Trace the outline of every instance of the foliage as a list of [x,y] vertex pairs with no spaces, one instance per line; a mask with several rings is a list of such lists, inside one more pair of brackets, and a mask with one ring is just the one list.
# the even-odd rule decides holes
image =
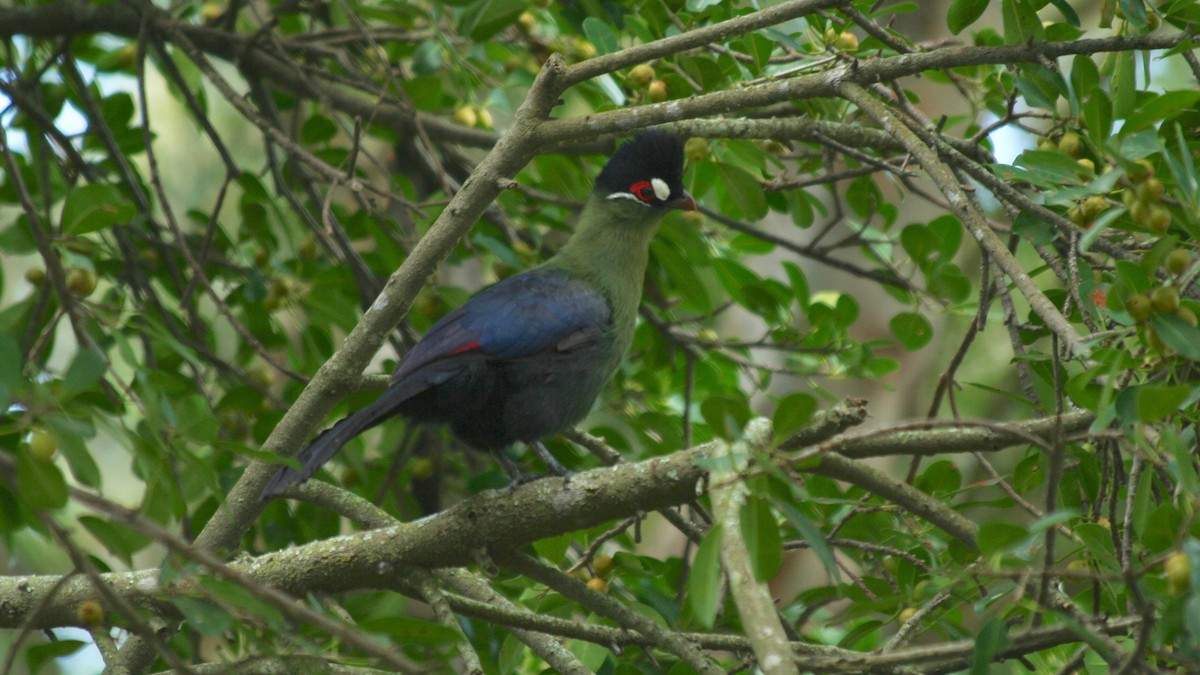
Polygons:
[[[1200,19],[1196,1],[1098,3],[953,0],[944,19],[914,3],[645,1],[625,3],[497,0],[174,3],[168,11],[141,0],[94,3],[59,0],[3,9],[0,218],[0,540],[14,569],[0,581],[0,642],[12,647],[4,668],[37,671],[92,642],[35,638],[34,629],[85,627],[108,665],[140,672],[214,662],[293,669],[328,665],[486,672],[685,672],[757,667],[765,672],[1022,669],[1090,672],[1200,669],[1200,480],[1197,475],[1200,236],[1200,61],[1186,31]],[[350,446],[317,477],[291,497],[261,506],[255,497],[269,474],[327,422],[371,400],[382,382],[363,371],[387,372],[422,331],[481,286],[536,264],[560,245],[608,152],[631,130],[659,124],[687,138],[687,185],[704,210],[665,221],[655,241],[634,349],[582,430],[549,445],[578,475],[500,491],[505,475],[491,459],[460,452],[443,432],[391,421]],[[873,410],[875,432],[852,433]]]

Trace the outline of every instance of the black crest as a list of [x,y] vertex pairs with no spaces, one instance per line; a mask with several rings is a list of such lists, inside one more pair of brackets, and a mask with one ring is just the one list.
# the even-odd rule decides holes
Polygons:
[[[621,145],[602,170],[596,181],[596,191],[605,195],[626,193],[651,206],[665,207],[686,194],[682,180],[684,157],[682,140],[666,131],[652,129],[640,132],[631,140]],[[656,178],[671,189],[668,197],[656,193],[651,184]]]

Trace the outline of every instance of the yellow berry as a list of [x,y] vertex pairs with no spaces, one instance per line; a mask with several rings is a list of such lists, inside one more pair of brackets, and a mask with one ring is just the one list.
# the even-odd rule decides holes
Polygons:
[[1084,200],[1083,207],[1085,211],[1089,215],[1092,220],[1098,215],[1108,208],[1109,204],[1108,200],[1104,197],[1099,195],[1094,195]]
[[413,478],[419,480],[425,480],[430,478],[434,472],[434,463],[430,458],[421,457],[413,460],[411,470]]
[[608,582],[604,579],[597,577],[587,580],[587,585],[591,590],[606,594],[608,587]]
[[1082,227],[1091,222],[1091,216],[1082,203],[1076,203],[1068,210],[1067,217],[1071,222]]
[[657,79],[650,82],[647,89],[649,99],[654,102],[662,102],[668,99],[669,94],[666,82]]
[[1095,166],[1093,160],[1086,158],[1077,159],[1077,165],[1080,167],[1082,175],[1089,177],[1095,175]]
[[1066,132],[1059,140],[1057,146],[1060,151],[1072,157],[1079,157],[1083,151],[1083,145],[1082,138],[1077,134],[1073,132]]
[[453,114],[453,120],[457,123],[465,127],[474,128],[478,122],[478,118],[473,106],[467,106],[465,105],[458,108]]
[[1179,292],[1176,288],[1169,286],[1155,288],[1151,296],[1152,303],[1155,311],[1166,314],[1171,314],[1177,311],[1180,305],[1180,296]]
[[583,60],[592,58],[596,56],[598,52],[594,44],[586,40],[580,40],[575,46],[574,53],[578,58]]
[[115,58],[115,65],[119,68],[125,70],[131,69],[134,67],[137,51],[136,45],[128,44],[117,50]]
[[847,52],[853,52],[858,49],[859,41],[855,34],[848,32],[841,32],[834,41],[834,46],[838,49]]
[[689,161],[695,163],[704,161],[708,157],[709,151],[708,140],[701,138],[691,138],[686,141],[684,149],[684,154]]
[[629,80],[635,87],[644,88],[648,86],[655,78],[655,71],[653,67],[647,64],[640,64],[633,67],[629,72]]
[[202,6],[200,11],[201,17],[205,22],[211,22],[218,18],[223,14],[224,10],[223,5],[213,2],[211,3],[206,3]]
[[1191,560],[1186,554],[1180,551],[1176,551],[1167,558],[1164,564],[1164,568],[1170,591],[1172,595],[1179,595],[1191,589]]
[[1137,323],[1143,323],[1151,318],[1153,311],[1153,305],[1149,297],[1144,294],[1137,294],[1126,300],[1126,310]]
[[1164,187],[1162,181],[1152,176],[1150,176],[1137,184],[1136,188],[1137,196],[1141,199],[1148,202],[1156,202],[1160,200],[1162,196]]
[[92,270],[84,268],[72,268],[68,273],[66,280],[67,287],[73,293],[81,297],[86,297],[94,291],[97,285],[97,276]]
[[1140,159],[1135,161],[1129,172],[1130,179],[1135,182],[1139,182],[1144,180],[1148,177],[1156,175],[1153,164],[1148,159]]
[[1043,138],[1038,141],[1037,148],[1039,151],[1052,152],[1056,152],[1058,148],[1057,144],[1052,140],[1048,138]]
[[526,34],[531,33],[536,26],[537,21],[535,16],[529,12],[524,12],[517,18],[517,26],[519,31]]
[[614,560],[612,556],[605,554],[600,554],[593,559],[592,566],[597,576],[606,577],[612,570],[614,566]]
[[34,428],[31,433],[30,440],[30,450],[33,457],[37,460],[47,462],[53,459],[58,449],[59,445],[57,437],[51,432],[43,428]]
[[31,267],[25,271],[24,276],[25,280],[31,284],[35,285],[39,285],[43,283],[46,275],[45,270],[39,267]]
[[1174,275],[1180,275],[1187,271],[1191,263],[1191,254],[1185,249],[1180,248],[1172,251],[1166,258],[1164,263],[1167,271]]
[[267,389],[271,387],[275,382],[275,372],[273,368],[263,363],[259,363],[248,370],[247,373],[249,380],[260,388]]
[[902,624],[908,621],[916,614],[918,610],[913,607],[906,607],[899,613],[898,617],[898,621]]
[[1198,319],[1196,314],[1189,308],[1181,306],[1175,313],[1175,315],[1186,322],[1193,327],[1198,327]]
[[1148,213],[1145,224],[1148,229],[1159,234],[1166,232],[1172,221],[1172,217],[1170,211],[1165,207],[1160,204],[1151,204]]
[[98,626],[102,624],[104,620],[104,611],[102,606],[97,600],[84,600],[77,605],[76,612],[76,616],[80,624],[87,626]]
[[489,129],[493,127],[493,117],[488,109],[479,105],[475,111],[477,115],[479,126],[486,129]]

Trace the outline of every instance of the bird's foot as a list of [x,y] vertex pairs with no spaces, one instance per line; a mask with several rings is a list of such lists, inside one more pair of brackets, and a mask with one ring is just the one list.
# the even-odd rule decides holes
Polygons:
[[558,462],[540,442],[529,444],[551,471],[547,473],[535,473],[531,474],[523,472],[501,451],[494,453],[497,459],[510,478],[509,490],[515,489],[520,486],[537,480],[554,476],[563,478],[565,487],[574,473]]
[[559,462],[539,440],[531,444],[534,451],[553,474],[563,478],[563,487],[567,486],[574,472],[568,469]]

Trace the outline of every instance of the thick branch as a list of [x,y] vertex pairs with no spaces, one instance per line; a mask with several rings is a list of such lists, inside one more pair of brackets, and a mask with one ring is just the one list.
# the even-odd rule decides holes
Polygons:
[[926,145],[886,106],[882,104],[861,87],[850,82],[843,82],[838,85],[839,93],[877,121],[882,128],[901,141],[909,152],[913,154],[933,181],[946,197],[952,209],[997,266],[1005,272],[1046,325],[1064,342],[1070,353],[1076,356],[1085,356],[1090,350],[1073,326],[1044,294],[1025,269],[988,225],[949,167],[939,158],[935,149]]
[[756,579],[742,531],[741,513],[749,495],[749,489],[744,480],[749,458],[766,450],[771,437],[771,426],[767,420],[759,418],[746,425],[744,439],[732,444],[717,442],[714,451],[715,464],[723,468],[714,472],[710,484],[715,520],[720,526],[720,557],[738,613],[761,670],[768,675],[787,675],[799,672],[792,659],[787,636],[767,584]]
[[[489,491],[422,520],[330,539],[228,564],[249,583],[273,586],[294,595],[392,587],[395,571],[408,566],[459,567],[475,563],[479,549],[507,550],[519,548],[537,540],[592,527],[644,512],[692,502],[704,471],[696,461],[712,452],[712,443],[646,461],[596,469],[575,475],[565,484],[559,479],[544,479],[507,491]],[[1028,443],[1028,436],[1053,425],[1052,418],[1006,427],[994,424],[986,432],[979,429],[910,430],[834,440],[817,452],[836,449],[842,454],[860,457],[877,455],[880,447],[896,441],[910,448],[940,447],[945,453]],[[917,495],[910,495],[893,479],[872,473],[845,456],[825,455],[815,467],[803,462],[803,469],[856,484],[915,511],[968,545],[973,545],[974,524],[958,522],[949,508],[906,486]],[[20,626],[60,581],[57,575],[0,577],[0,629]],[[162,612],[168,591],[156,586],[157,569],[103,575],[106,583],[141,607]],[[70,579],[36,617],[35,629],[75,624],[77,602],[95,596],[86,578]],[[1074,428],[1080,420],[1064,417],[1064,429]],[[0,471],[14,468],[0,454]],[[797,447],[786,440],[780,447]],[[371,518],[376,526],[387,520]]]

